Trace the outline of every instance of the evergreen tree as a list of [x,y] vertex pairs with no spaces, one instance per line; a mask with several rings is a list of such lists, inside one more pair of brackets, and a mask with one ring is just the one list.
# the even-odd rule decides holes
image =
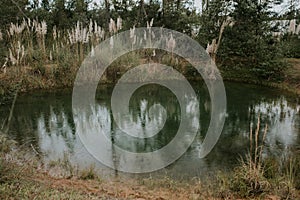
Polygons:
[[26,7],[29,3],[29,1],[27,0],[1,0],[0,13],[1,16],[0,21],[0,28],[3,29],[8,26],[11,22],[16,23],[14,22],[22,21],[23,18],[26,18],[28,13],[27,12]]
[[249,77],[253,76],[256,78],[271,80],[269,79],[277,79],[281,77],[284,66],[282,62],[282,56],[280,52],[277,40],[271,35],[271,27],[272,13],[270,10],[271,1],[253,0],[234,0],[234,9],[231,15],[235,23],[232,27],[225,30],[223,42],[221,44],[221,61],[223,65],[229,68],[236,68],[234,69],[250,72]]

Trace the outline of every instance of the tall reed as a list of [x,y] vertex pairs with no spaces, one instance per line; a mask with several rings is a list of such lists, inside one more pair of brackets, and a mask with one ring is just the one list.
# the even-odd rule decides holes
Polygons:
[[249,147],[249,153],[247,154],[245,159],[241,159],[240,166],[236,167],[234,171],[234,175],[231,188],[239,193],[242,197],[257,195],[267,191],[270,189],[270,185],[269,181],[265,177],[265,170],[262,157],[263,155],[264,142],[267,134],[268,127],[266,123],[261,140],[260,139],[261,127],[260,116],[258,118],[255,131],[253,129],[252,124],[250,125],[249,142],[250,142]]

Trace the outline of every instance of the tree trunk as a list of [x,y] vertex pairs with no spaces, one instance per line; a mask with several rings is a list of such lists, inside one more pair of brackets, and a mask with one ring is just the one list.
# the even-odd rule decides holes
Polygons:
[[105,0],[105,4],[106,14],[106,22],[109,23],[110,21],[110,4],[109,0]]

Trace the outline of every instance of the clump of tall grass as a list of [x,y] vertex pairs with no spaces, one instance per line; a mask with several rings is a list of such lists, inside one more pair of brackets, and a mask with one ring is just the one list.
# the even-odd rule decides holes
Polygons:
[[99,175],[98,177],[95,167],[95,165],[91,165],[91,166],[85,169],[80,171],[79,178],[85,180],[95,179],[99,179]]
[[249,152],[244,159],[241,159],[240,166],[236,167],[233,174],[231,188],[234,191],[238,192],[239,195],[243,197],[256,196],[269,191],[271,186],[269,181],[265,176],[265,169],[264,164],[262,158],[263,149],[264,145],[263,144],[265,140],[268,128],[266,124],[263,133],[262,139],[261,143],[259,139],[260,131],[260,119],[258,116],[257,126],[254,132],[251,124],[250,128],[250,132],[249,137],[250,145]]
[[276,170],[277,177],[275,174],[275,180],[277,184],[277,188],[278,192],[282,198],[287,199],[296,199],[297,194],[296,190],[300,190],[300,155],[296,152],[292,152],[289,149],[287,154],[283,153],[282,155],[282,159],[279,160],[275,166],[277,166],[277,172]]
[[[21,82],[22,89],[27,90],[35,88],[68,87],[72,85],[75,78],[77,70],[80,66],[86,55],[96,56],[95,47],[101,42],[109,37],[114,35],[123,29],[123,21],[121,17],[114,19],[110,19],[108,26],[103,24],[99,25],[96,21],[91,20],[87,25],[79,21],[75,26],[68,29],[59,29],[55,26],[52,27],[44,21],[25,19],[18,23],[12,23],[8,30],[2,30],[3,33],[2,37],[8,44],[7,50],[5,48],[6,59],[0,60],[1,72],[5,72],[6,77],[13,84],[9,84],[6,80],[7,87],[0,88],[0,94],[5,89],[10,87],[17,82]],[[162,41],[166,41],[166,45],[171,55],[164,55],[158,51],[151,49],[142,49],[129,53],[122,58],[113,63],[109,69],[105,72],[101,81],[106,82],[115,82],[121,75],[121,74],[133,66],[146,62],[155,62],[158,60],[166,64],[170,64],[180,70],[180,60],[173,54],[176,47],[176,38],[171,34],[167,36],[161,36]],[[157,35],[153,31],[152,27],[155,21],[152,18],[147,24],[147,28],[143,34],[138,34],[133,26],[130,30],[130,40],[132,48],[138,44],[146,43],[151,45]],[[117,44],[113,37],[110,41],[111,49],[118,49]],[[145,71],[145,75],[156,71],[155,67],[149,67],[149,71]],[[86,72],[94,76],[95,68]],[[114,51],[110,51],[111,55],[106,56],[112,56]],[[107,30],[103,27],[108,27]]]
[[[33,62],[41,60],[45,63],[58,62],[62,60],[57,57],[62,53],[67,51],[71,53],[74,49],[77,53],[74,55],[80,59],[77,60],[82,60],[85,54],[87,54],[91,49],[105,38],[105,30],[95,22],[91,21],[90,22],[89,26],[85,27],[78,21],[76,26],[69,30],[57,30],[56,26],[53,27],[52,34],[48,34],[48,26],[46,22],[42,21],[27,19],[23,19],[22,23],[11,23],[9,29],[3,32],[5,34],[0,33],[0,40],[5,40],[8,44],[6,55],[8,59],[8,66],[31,66]],[[118,17],[118,30],[122,28],[122,19]],[[36,56],[39,51],[42,56]]]
[[67,178],[71,178],[78,175],[79,171],[77,166],[71,163],[71,161],[68,153],[66,152],[64,152],[62,157],[56,160],[52,160],[46,163],[45,168],[46,166],[46,170],[50,176],[56,177]]
[[43,53],[45,57],[46,53],[46,47],[45,42],[47,31],[47,25],[45,21],[40,22],[36,20],[25,19],[20,23],[11,23],[9,28],[6,32],[6,35],[2,37],[9,43],[8,53],[7,57],[9,58],[9,63],[14,66],[24,66],[28,65],[32,62],[32,58],[33,54],[32,54],[35,50],[34,44],[37,43],[39,48]]

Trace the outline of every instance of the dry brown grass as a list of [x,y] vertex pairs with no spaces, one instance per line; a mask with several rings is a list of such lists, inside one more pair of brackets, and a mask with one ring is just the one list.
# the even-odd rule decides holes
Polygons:
[[289,85],[291,85],[291,87],[295,87],[294,88],[300,95],[300,59],[292,58],[288,59],[287,60],[290,65],[290,66],[286,71],[285,83]]

